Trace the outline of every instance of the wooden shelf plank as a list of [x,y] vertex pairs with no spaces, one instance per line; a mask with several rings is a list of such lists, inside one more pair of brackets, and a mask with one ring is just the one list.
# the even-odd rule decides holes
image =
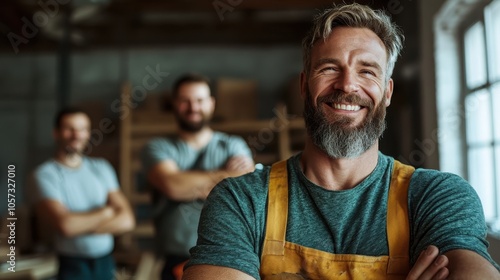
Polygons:
[[132,124],[131,130],[134,135],[139,134],[151,134],[159,136],[158,135],[175,133],[176,129],[176,126],[172,125],[168,125],[163,123],[155,123],[139,124],[135,123],[137,124]]
[[[262,129],[273,129],[272,120],[245,120],[243,121],[225,122],[217,123],[213,123],[211,126],[214,130],[226,132],[239,133],[245,133],[258,132]],[[133,134],[153,134],[157,135],[175,133],[176,131],[176,126],[174,125],[162,123],[150,123],[143,124],[132,124],[131,130]]]
[[288,126],[289,129],[305,129],[305,123],[303,119],[304,118],[295,118],[287,120],[289,121]]
[[135,229],[131,232],[134,237],[153,237],[155,233],[155,231],[154,226],[152,221],[149,221],[145,222],[138,223]]
[[151,202],[151,198],[149,193],[141,192],[133,192],[129,198],[130,203],[134,205],[146,204],[150,204]]

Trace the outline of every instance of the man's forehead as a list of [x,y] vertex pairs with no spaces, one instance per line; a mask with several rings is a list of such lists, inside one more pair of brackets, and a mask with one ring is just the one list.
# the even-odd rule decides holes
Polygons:
[[326,54],[335,52],[341,50],[343,53],[348,52],[359,54],[358,59],[365,62],[374,62],[383,63],[382,67],[387,64],[387,48],[379,37],[374,32],[367,28],[349,27],[335,27],[327,38],[319,40],[314,44],[312,51],[312,58],[316,60],[324,59]]
[[209,97],[210,95],[210,90],[209,86],[205,83],[199,82],[195,82],[191,83],[187,83],[180,86],[178,92],[178,97],[182,97],[186,98],[191,97]]
[[61,124],[64,125],[83,124],[88,125],[90,124],[90,120],[88,116],[86,114],[82,113],[77,113],[73,114],[64,115],[61,121]]

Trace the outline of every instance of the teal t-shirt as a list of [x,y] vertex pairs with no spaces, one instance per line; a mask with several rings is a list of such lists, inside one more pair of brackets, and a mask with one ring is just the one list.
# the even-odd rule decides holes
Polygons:
[[[300,154],[292,157],[288,160],[289,198],[289,207],[286,240],[301,245],[336,254],[351,254],[375,256],[388,255],[388,246],[386,232],[387,197],[394,159],[379,153],[377,166],[370,175],[354,188],[348,190],[334,191],[327,190],[309,181],[302,172],[299,164]],[[209,264],[237,269],[259,279],[260,260],[265,230],[268,181],[270,166],[237,178],[226,178],[211,192],[203,209],[198,232],[199,236],[197,244],[190,252],[192,257],[186,267],[198,264]],[[442,253],[455,249],[468,249],[476,252],[496,266],[487,251],[486,226],[480,201],[474,189],[464,180],[458,176],[433,170],[417,169],[411,179],[409,193],[410,247],[410,257],[412,266],[421,252],[429,245],[436,245]]]
[[[143,150],[142,157],[143,170],[145,175],[156,164],[165,160],[173,160],[181,170],[195,170],[206,171],[222,169],[230,157],[242,155],[252,157],[251,152],[246,143],[241,137],[218,132],[214,132],[212,139],[206,146],[198,150],[193,148],[180,138],[157,138],[148,143]],[[154,192],[154,221],[156,233],[156,245],[157,253],[161,255],[188,257],[190,248],[196,244],[197,236],[197,229],[204,200],[188,201],[171,201],[151,187]]]

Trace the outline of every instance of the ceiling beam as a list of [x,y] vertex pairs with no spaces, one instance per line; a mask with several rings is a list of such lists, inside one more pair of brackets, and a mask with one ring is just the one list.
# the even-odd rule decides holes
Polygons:
[[[108,7],[112,10],[119,11],[162,11],[175,12],[214,11],[218,8],[228,7],[241,10],[311,10],[329,7],[334,3],[342,3],[344,0],[288,0],[284,1],[256,0],[181,0],[174,1],[156,0],[125,0],[112,2]],[[374,5],[377,1],[369,0],[361,0],[357,3]]]

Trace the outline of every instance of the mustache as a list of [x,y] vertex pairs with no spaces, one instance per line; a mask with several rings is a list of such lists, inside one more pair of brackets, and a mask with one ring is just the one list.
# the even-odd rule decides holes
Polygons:
[[336,90],[328,94],[317,98],[318,105],[320,103],[342,103],[355,104],[372,109],[374,106],[373,101],[370,99],[365,99],[355,94],[351,93],[346,93]]

